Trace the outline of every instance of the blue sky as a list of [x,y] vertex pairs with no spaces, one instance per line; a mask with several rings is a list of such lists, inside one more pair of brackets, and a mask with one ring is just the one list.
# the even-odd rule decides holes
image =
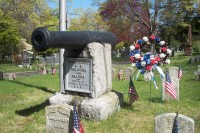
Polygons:
[[[71,8],[69,8],[71,9],[67,11],[72,12],[74,9],[79,8],[88,9],[86,8],[91,8],[95,10],[97,10],[97,6],[95,6],[91,5],[92,1],[93,0],[72,0],[72,2],[70,3],[68,3]],[[49,6],[53,8],[59,7],[58,6],[58,2],[57,4],[55,3],[51,3],[53,2],[49,3]]]

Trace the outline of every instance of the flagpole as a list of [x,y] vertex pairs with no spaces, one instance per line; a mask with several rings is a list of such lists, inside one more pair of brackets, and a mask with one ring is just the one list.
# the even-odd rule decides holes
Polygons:
[[160,100],[161,103],[160,114],[162,113],[162,109],[163,99],[162,101],[163,88],[162,76],[160,74],[161,82],[161,102]]
[[[66,1],[64,0],[59,0],[59,8],[60,20],[59,27],[59,31],[66,31]],[[59,60],[59,70],[60,76],[59,74],[60,78],[60,92],[63,93],[65,92],[63,80],[63,61],[64,63],[63,57],[64,53],[64,49],[59,49],[60,52],[59,57],[60,55]]]

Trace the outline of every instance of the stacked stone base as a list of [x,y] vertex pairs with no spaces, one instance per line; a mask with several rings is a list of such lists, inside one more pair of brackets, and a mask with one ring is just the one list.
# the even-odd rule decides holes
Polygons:
[[78,108],[78,112],[79,112],[81,118],[83,118],[91,120],[104,120],[108,118],[110,116],[117,111],[119,111],[121,106],[123,102],[123,94],[115,91],[111,91],[97,98],[92,98],[77,96],[66,94],[68,95],[64,94],[58,93],[49,99],[51,105],[52,104],[66,104],[73,105],[75,101],[76,103]]

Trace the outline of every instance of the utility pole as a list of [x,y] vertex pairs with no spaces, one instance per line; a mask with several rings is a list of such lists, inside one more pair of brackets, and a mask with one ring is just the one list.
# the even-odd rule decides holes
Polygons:
[[[60,17],[59,23],[60,21],[59,26],[59,31],[66,31],[66,0],[59,0],[59,17],[60,15],[59,19]],[[63,93],[65,92],[64,88],[64,84],[63,71],[63,61],[64,63],[63,57],[64,53],[64,49],[60,49],[59,52],[60,50],[59,65],[59,70],[60,76],[59,74],[60,78],[60,92]]]

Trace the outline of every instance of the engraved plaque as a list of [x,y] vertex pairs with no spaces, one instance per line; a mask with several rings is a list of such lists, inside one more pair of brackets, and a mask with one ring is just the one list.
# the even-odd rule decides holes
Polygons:
[[66,71],[67,73],[65,79],[65,89],[71,91],[87,93],[91,93],[91,89],[92,73],[92,69],[91,71],[92,65],[92,59],[74,58],[67,58],[66,61]]

